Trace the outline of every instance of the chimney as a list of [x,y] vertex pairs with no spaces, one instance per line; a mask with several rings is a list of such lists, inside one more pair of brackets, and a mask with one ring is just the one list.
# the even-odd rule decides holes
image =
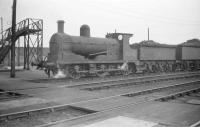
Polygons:
[[64,33],[64,20],[59,20],[57,21],[58,25],[58,33]]

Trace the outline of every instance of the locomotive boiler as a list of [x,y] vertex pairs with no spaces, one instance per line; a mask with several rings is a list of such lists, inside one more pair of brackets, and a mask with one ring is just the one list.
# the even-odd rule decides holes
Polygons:
[[136,50],[130,48],[129,43],[129,39],[133,34],[121,33],[113,33],[107,34],[105,38],[90,37],[90,30],[89,26],[85,25],[81,26],[80,31],[80,36],[72,36],[64,33],[64,21],[59,19],[58,24],[58,32],[52,35],[50,42],[50,52],[48,58],[47,65],[52,72],[56,74],[58,70],[62,70],[65,74],[67,76],[74,78],[79,78],[86,75],[93,75],[104,76],[110,74],[114,74],[119,73],[127,75],[135,70],[134,57],[136,61],[137,54],[136,56]]

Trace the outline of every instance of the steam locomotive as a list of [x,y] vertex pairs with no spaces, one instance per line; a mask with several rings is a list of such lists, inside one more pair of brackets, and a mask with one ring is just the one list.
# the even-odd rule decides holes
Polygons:
[[49,74],[50,70],[54,75],[61,71],[68,77],[72,78],[77,79],[84,76],[95,75],[102,77],[109,75],[115,75],[119,74],[126,75],[137,73],[145,73],[168,72],[180,70],[196,70],[200,68],[200,47],[195,47],[196,49],[195,54],[197,55],[193,58],[189,57],[188,61],[187,57],[183,57],[180,55],[188,55],[183,53],[188,47],[183,46],[161,45],[132,45],[130,48],[129,39],[134,35],[129,33],[108,33],[105,38],[90,37],[90,29],[88,25],[82,25],[80,29],[80,36],[72,36],[64,33],[64,21],[59,19],[58,24],[58,32],[52,35],[49,43],[50,47],[50,52],[47,59],[46,66]]

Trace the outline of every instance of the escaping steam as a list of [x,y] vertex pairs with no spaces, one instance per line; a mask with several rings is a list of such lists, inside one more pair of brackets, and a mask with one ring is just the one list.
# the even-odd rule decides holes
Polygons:
[[54,75],[53,79],[54,78],[65,78],[66,76],[63,71],[62,72],[59,68],[58,70],[58,73]]

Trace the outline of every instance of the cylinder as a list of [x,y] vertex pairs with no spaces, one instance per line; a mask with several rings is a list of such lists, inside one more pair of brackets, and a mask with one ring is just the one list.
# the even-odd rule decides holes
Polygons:
[[80,29],[80,36],[89,37],[90,37],[90,27],[87,25],[85,24],[81,26]]
[[64,33],[64,20],[59,20],[57,21],[58,25],[58,33]]

